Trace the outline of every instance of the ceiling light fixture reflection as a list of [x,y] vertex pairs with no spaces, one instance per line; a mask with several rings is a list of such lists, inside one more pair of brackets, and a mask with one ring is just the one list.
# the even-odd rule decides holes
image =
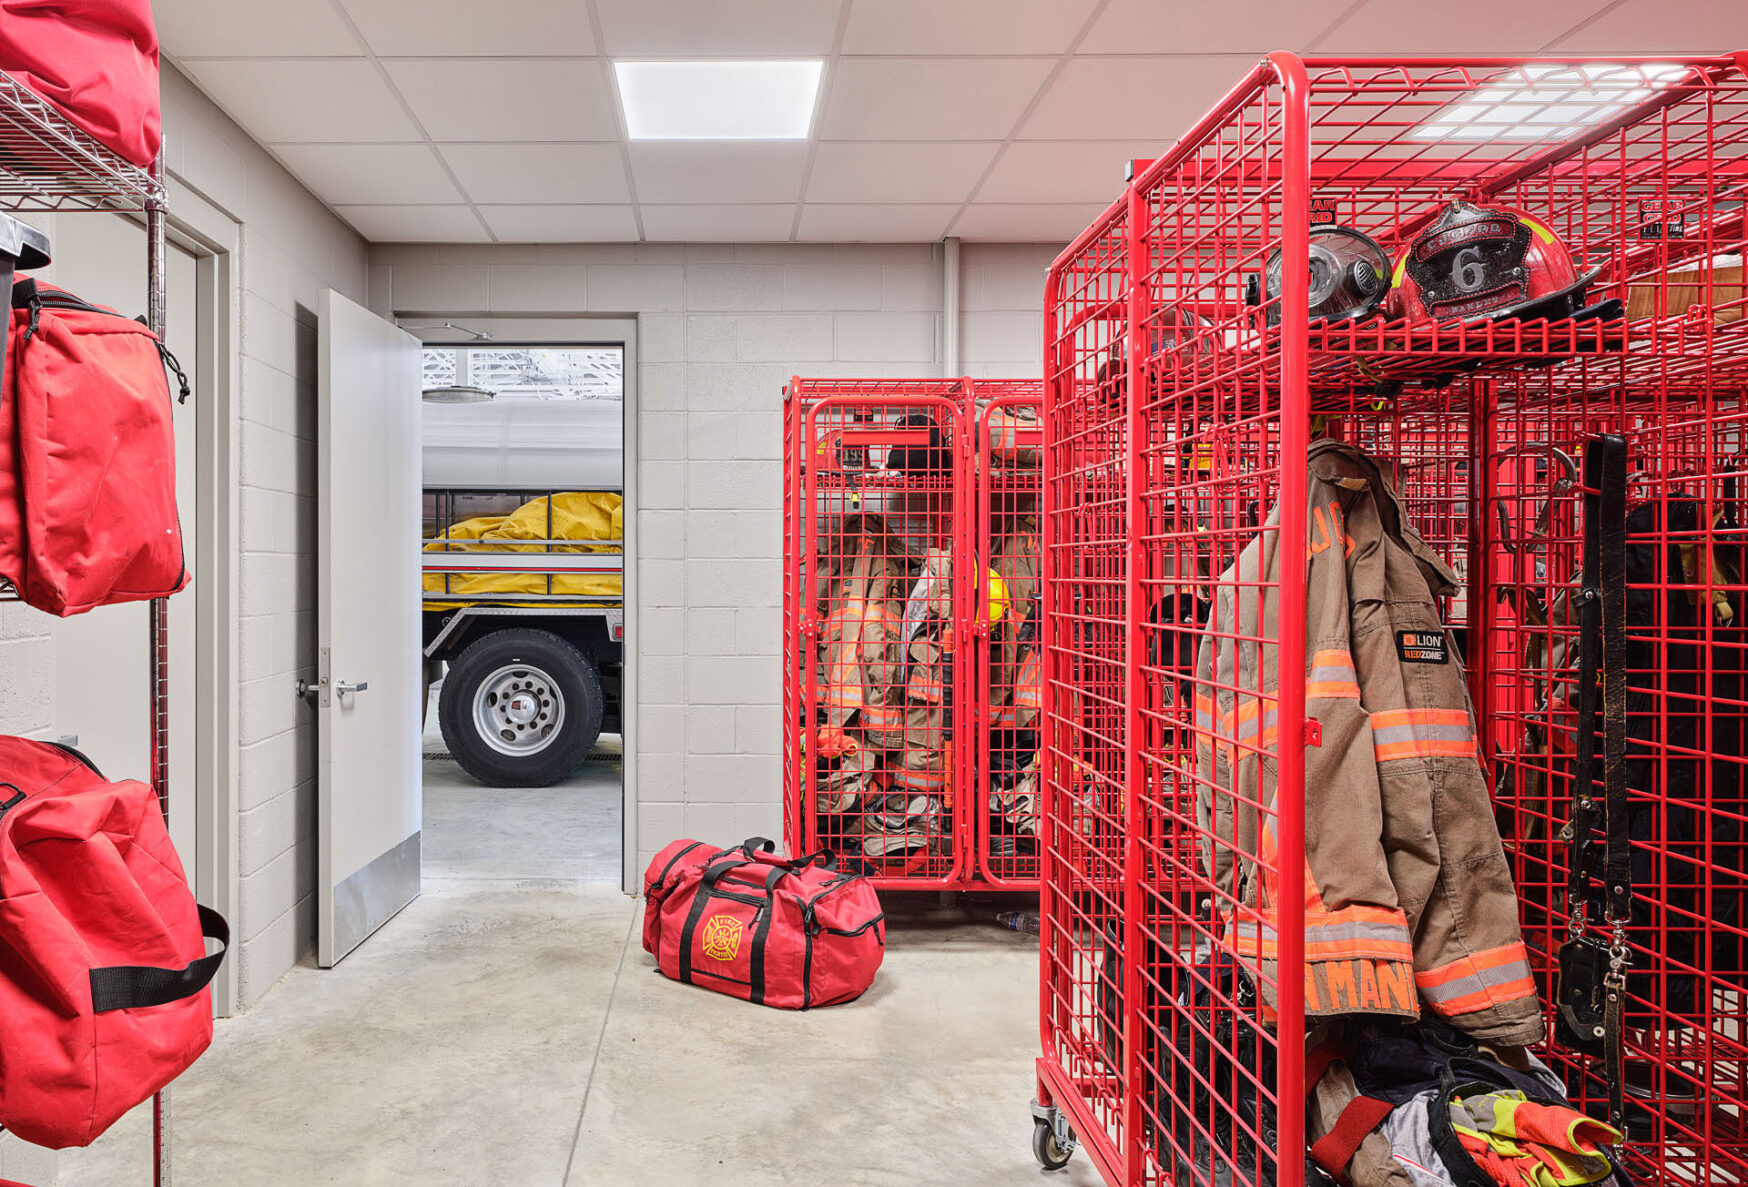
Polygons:
[[1689,74],[1690,67],[1676,64],[1595,63],[1527,66],[1513,71],[1442,108],[1413,130],[1420,139],[1479,140],[1561,140],[1619,114]]

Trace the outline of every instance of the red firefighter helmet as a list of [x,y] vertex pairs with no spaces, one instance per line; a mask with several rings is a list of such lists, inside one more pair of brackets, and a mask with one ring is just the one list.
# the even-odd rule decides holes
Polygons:
[[1391,319],[1446,322],[1516,318],[1557,320],[1590,315],[1585,306],[1586,291],[1602,269],[1597,267],[1579,275],[1566,245],[1539,219],[1513,208],[1479,206],[1456,200],[1397,257],[1385,311]]

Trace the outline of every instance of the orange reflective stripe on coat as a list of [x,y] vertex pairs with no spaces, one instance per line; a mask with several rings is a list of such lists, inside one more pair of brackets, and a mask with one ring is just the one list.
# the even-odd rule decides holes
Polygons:
[[892,788],[913,793],[938,793],[943,791],[948,784],[944,771],[937,769],[916,770],[905,768],[901,768],[890,772],[889,781]]
[[1524,945],[1519,942],[1467,956],[1434,969],[1416,972],[1415,981],[1421,995],[1435,1012],[1447,1016],[1461,1015],[1536,996],[1535,984]]
[[1379,763],[1393,759],[1439,757],[1478,758],[1476,739],[1471,720],[1466,710],[1440,709],[1401,709],[1372,713],[1371,718],[1375,756]]
[[1325,650],[1314,653],[1307,675],[1305,695],[1307,700],[1320,698],[1359,699],[1360,694],[1354,662],[1350,653],[1344,650]]
[[860,707],[863,701],[863,686],[858,642],[848,637],[852,622],[860,624],[863,616],[846,606],[836,611],[826,620],[825,671],[824,687],[820,691],[820,699],[827,705],[834,708],[853,709]]
[[941,666],[938,662],[929,664],[913,664],[907,687],[909,697],[914,701],[926,704],[942,704],[945,694],[945,687]]
[[859,708],[864,705],[865,663],[873,657],[865,653],[870,645],[864,636],[869,627],[883,627],[896,632],[899,620],[881,604],[851,601],[841,605],[828,616],[824,623],[826,662],[825,685],[819,697],[827,706],[845,709]]
[[1041,662],[1039,648],[1031,647],[1027,652],[1015,683],[1013,701],[1017,708],[1038,710],[1042,708],[1041,685]]
[[899,707],[869,703],[862,707],[861,720],[864,727],[873,730],[896,730],[903,727],[904,711]]
[[[1303,865],[1305,996],[1307,1013],[1321,1015],[1359,1011],[1419,1016],[1414,984],[1412,941],[1405,913],[1399,909],[1358,903],[1328,911],[1308,861]],[[1228,942],[1237,954],[1270,961],[1278,959],[1278,914],[1273,906],[1245,908],[1228,928]],[[1266,905],[1281,901],[1279,854],[1274,817],[1266,815],[1259,830],[1257,868],[1263,882],[1261,901]]]

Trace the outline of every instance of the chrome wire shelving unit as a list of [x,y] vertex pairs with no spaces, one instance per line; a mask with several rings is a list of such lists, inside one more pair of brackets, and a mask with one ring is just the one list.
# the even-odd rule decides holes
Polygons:
[[[147,242],[148,326],[162,338],[166,324],[165,241],[166,197],[161,156],[149,170],[134,165],[75,124],[56,107],[7,74],[0,72],[0,211],[10,214],[96,212],[143,215]],[[150,780],[167,820],[169,759],[167,602],[160,598],[150,603],[147,700],[150,723]],[[171,1183],[170,1095],[167,1089],[153,1098],[153,1184],[166,1187]],[[0,600],[17,600],[17,595],[0,580]]]

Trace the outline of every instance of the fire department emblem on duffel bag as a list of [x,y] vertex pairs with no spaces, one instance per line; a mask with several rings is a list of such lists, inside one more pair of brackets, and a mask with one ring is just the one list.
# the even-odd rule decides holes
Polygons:
[[701,931],[703,954],[711,959],[725,963],[730,962],[737,956],[743,934],[743,926],[740,920],[726,914],[717,914],[706,921]]

